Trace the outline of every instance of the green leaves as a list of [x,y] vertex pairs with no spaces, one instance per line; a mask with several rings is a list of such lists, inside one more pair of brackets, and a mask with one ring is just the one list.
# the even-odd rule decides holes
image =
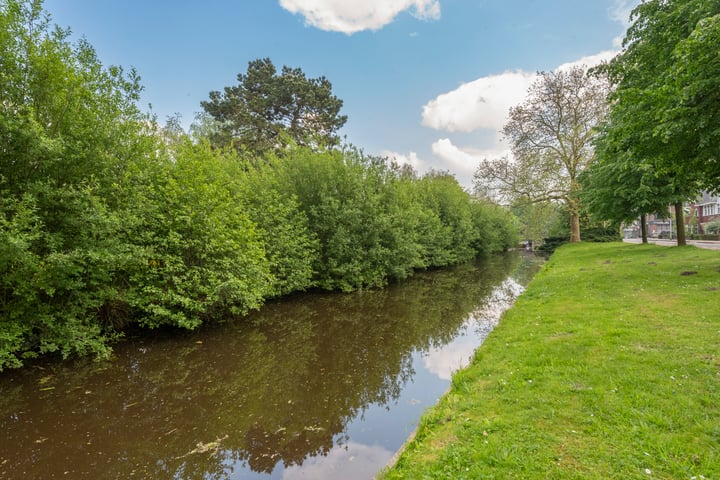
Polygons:
[[[0,308],[3,336],[0,346],[0,366],[19,366],[22,358],[40,353],[59,352],[65,357],[75,353],[105,355],[109,352],[106,341],[114,335],[106,331],[97,313],[105,304],[113,301],[120,295],[117,286],[118,274],[133,258],[116,238],[120,223],[119,218],[108,211],[91,187],[57,189],[55,185],[38,185],[36,194],[27,194],[19,201],[4,191],[4,200],[0,206],[0,242],[4,245],[0,267]],[[67,222],[68,230],[48,225],[53,220]],[[47,201],[57,206],[59,219],[46,205]]]
[[242,172],[237,167],[232,175],[237,179],[238,199],[242,204],[255,226],[259,240],[263,243],[270,274],[270,291],[267,296],[280,296],[296,291],[303,291],[313,285],[313,267],[317,261],[319,246],[316,236],[310,231],[307,217],[300,209],[297,199],[282,182],[283,171],[279,161],[272,162]]
[[626,49],[606,67],[616,86],[612,99],[610,120],[602,142],[613,142],[620,149],[628,151],[638,160],[652,162],[658,172],[700,182],[704,188],[714,189],[720,186],[720,163],[718,159],[718,76],[720,72],[718,24],[720,4],[701,0],[681,1],[648,0],[634,10],[634,22],[628,31],[624,44]]
[[141,312],[140,324],[155,327],[165,324],[194,328],[204,320],[221,316],[231,310],[240,314],[260,306],[269,292],[269,273],[263,245],[255,231],[255,227],[244,207],[229,168],[234,159],[221,154],[214,154],[207,144],[194,145],[187,141],[175,145],[172,158],[132,204],[141,220],[128,239],[142,247],[145,253],[144,268],[132,273],[131,284],[135,286],[131,304]]
[[299,208],[308,219],[308,225],[313,237],[318,239],[318,253],[313,266],[315,284],[326,289],[338,289],[346,291],[364,287],[381,286],[386,283],[388,274],[387,267],[392,261],[392,234],[388,231],[390,219],[382,204],[389,186],[384,183],[386,168],[376,160],[369,159],[354,151],[316,153],[304,148],[295,148],[278,164],[283,176],[285,193],[297,198]]
[[102,66],[87,41],[69,44],[67,30],[52,29],[39,1],[7,0],[0,10],[0,141],[0,369],[20,366],[24,359],[44,353],[109,355],[109,345],[127,326],[196,328],[203,323],[241,315],[260,307],[266,299],[314,287],[347,291],[378,286],[409,276],[415,269],[461,262],[480,254],[505,249],[512,235],[511,220],[500,211],[474,202],[449,175],[432,175],[419,180],[378,158],[368,157],[353,149],[334,150],[336,131],[346,120],[338,115],[342,102],[331,94],[331,85],[325,78],[307,79],[300,69],[284,68],[279,76],[270,60],[253,61],[237,87],[227,87],[225,94],[212,94],[206,109],[217,121],[206,118],[191,140],[173,120],[164,130],[140,113],[136,105],[141,89],[137,72]]
[[0,153],[0,174],[11,180],[16,193],[35,180],[51,179],[61,184],[73,184],[93,176],[102,185],[120,173],[129,155],[137,153],[135,148],[144,128],[145,120],[135,105],[140,90],[139,79],[133,71],[126,75],[120,67],[104,69],[97,58],[94,49],[84,40],[73,45],[68,42],[69,31],[51,27],[39,1],[27,2],[10,0],[0,14],[0,22],[7,30],[0,37],[0,55],[3,72],[0,76],[0,91],[4,92],[0,108],[0,137],[4,141]]
[[[720,29],[719,25],[720,3],[697,0],[649,0],[640,4],[633,12],[634,23],[627,31],[623,52],[601,69],[608,73],[615,87],[611,95],[610,113],[596,144],[600,163],[584,179],[588,192],[586,197],[595,215],[615,220],[623,220],[666,209],[667,205],[693,199],[701,189],[720,189],[718,106]],[[682,209],[676,207],[677,224],[682,224]],[[678,243],[682,245],[684,230],[680,228]]]
[[322,288],[348,290],[386,285],[389,280],[406,278],[414,269],[448,265],[466,261],[480,254],[503,250],[514,242],[514,226],[508,214],[474,201],[449,174],[432,173],[420,179],[403,175],[380,158],[368,157],[354,149],[317,153],[297,147],[272,166],[279,171],[286,192],[297,198],[299,208],[308,218],[308,227],[318,242],[318,255],[314,263],[314,283]]

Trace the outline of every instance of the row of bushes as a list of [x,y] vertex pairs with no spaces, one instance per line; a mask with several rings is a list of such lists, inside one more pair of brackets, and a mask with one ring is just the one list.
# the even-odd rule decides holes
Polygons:
[[[0,199],[0,367],[19,366],[24,358],[47,352],[107,354],[109,342],[129,323],[152,328],[164,325],[193,328],[210,319],[242,314],[261,305],[265,299],[313,287],[347,290],[385,285],[388,280],[405,278],[415,269],[461,262],[477,255],[503,249],[513,243],[513,224],[502,209],[472,200],[449,175],[435,174],[417,178],[354,150],[319,152],[294,147],[279,157],[244,159],[232,152],[214,151],[203,142],[195,143],[182,136],[165,145],[139,127],[132,138],[148,146],[132,156],[110,159],[108,165],[87,160],[87,174],[61,178],[39,167],[38,174],[23,182],[16,171],[36,164],[52,166],[54,171],[66,173],[81,156],[95,156],[93,137],[43,157],[27,153],[28,137],[22,138],[5,115],[0,126],[10,141],[3,153],[2,176]],[[29,141],[37,146],[52,140],[43,129]]]
[[388,281],[406,278],[415,269],[454,264],[484,254],[505,249],[517,242],[511,218],[498,207],[473,200],[450,175],[432,174],[419,178],[404,175],[380,159],[366,157],[354,150],[317,153],[304,148],[293,148],[280,158],[273,155],[258,166],[230,152],[216,152],[204,143],[195,144],[185,139],[168,149],[168,156],[127,175],[107,191],[93,178],[61,186],[51,180],[33,182],[17,193],[3,182],[0,211],[0,310],[3,317],[0,341],[0,367],[19,366],[23,358],[46,352],[107,354],[109,341],[129,322],[152,328],[169,325],[191,329],[208,320],[243,314],[260,306],[265,299],[311,288],[346,291],[385,285]]
[[[620,241],[622,237],[618,228],[613,225],[608,226],[598,225],[590,225],[582,229],[583,237],[583,241],[593,243],[599,243]],[[537,250],[547,253],[552,253],[560,246],[570,242],[570,235],[561,235],[544,238],[542,244]]]
[[689,234],[687,239],[696,240],[716,241],[720,241],[720,234]]
[[136,106],[142,89],[136,72],[102,66],[88,42],[68,43],[69,31],[51,27],[40,0],[8,0],[0,6],[0,54],[2,61],[0,116],[0,369],[19,366],[24,359],[44,353],[107,355],[110,342],[128,326],[194,328],[208,320],[243,314],[260,306],[266,299],[312,288],[346,291],[380,286],[411,274],[414,269],[453,264],[515,244],[514,223],[503,209],[473,200],[449,174],[431,174],[421,177],[353,149],[325,150],[292,147],[258,158],[212,148],[200,136],[190,137],[177,128],[161,128]]

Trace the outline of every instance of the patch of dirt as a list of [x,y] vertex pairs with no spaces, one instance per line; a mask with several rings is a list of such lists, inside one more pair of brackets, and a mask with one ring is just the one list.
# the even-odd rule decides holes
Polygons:
[[648,265],[657,265],[657,263],[655,262],[649,262]]
[[693,271],[685,271],[680,273],[681,276],[686,276],[695,275],[699,272]]

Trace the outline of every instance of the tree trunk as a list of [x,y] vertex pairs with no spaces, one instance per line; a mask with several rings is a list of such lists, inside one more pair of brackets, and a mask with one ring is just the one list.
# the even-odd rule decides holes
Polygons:
[[643,245],[648,243],[647,231],[646,214],[642,213],[640,217],[641,227],[641,233],[642,241]]
[[678,202],[674,205],[677,235],[677,246],[685,246],[686,244],[685,230],[683,210],[683,206],[682,202]]
[[570,212],[570,224],[571,228],[570,237],[570,242],[575,243],[581,241],[580,234],[580,221],[579,214],[575,212]]

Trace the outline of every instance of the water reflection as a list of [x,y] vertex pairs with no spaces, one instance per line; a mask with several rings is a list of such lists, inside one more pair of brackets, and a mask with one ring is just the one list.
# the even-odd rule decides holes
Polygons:
[[[317,480],[328,479],[359,480],[366,480],[374,477],[378,471],[378,465],[387,465],[394,453],[380,446],[371,446],[349,442],[345,447],[335,447],[327,456],[312,458],[301,467],[290,467],[283,472],[282,479],[287,480],[308,479]],[[347,464],[352,464],[353,468],[349,469]]]
[[[382,290],[343,295],[306,295],[271,304],[244,321],[205,329],[191,334],[131,339],[118,346],[113,361],[39,365],[20,372],[5,372],[0,379],[0,428],[3,437],[0,452],[0,478],[181,478],[186,479],[263,478],[339,478],[332,473],[342,469],[342,478],[371,478],[407,435],[391,419],[417,417],[432,399],[414,400],[424,395],[438,396],[447,386],[422,382],[420,355],[433,372],[445,379],[464,362],[448,355],[452,349],[468,359],[479,340],[467,337],[492,328],[498,307],[520,288],[515,279],[522,279],[537,267],[512,254],[469,266],[419,274],[410,281]],[[414,392],[415,397],[400,402],[402,392]]]
[[450,381],[454,372],[467,366],[471,360],[475,350],[484,340],[497,324],[502,313],[511,306],[517,296],[522,292],[523,288],[514,278],[509,277],[493,290],[475,310],[467,318],[453,340],[441,346],[430,349],[426,354],[423,362],[426,369],[444,380]]

